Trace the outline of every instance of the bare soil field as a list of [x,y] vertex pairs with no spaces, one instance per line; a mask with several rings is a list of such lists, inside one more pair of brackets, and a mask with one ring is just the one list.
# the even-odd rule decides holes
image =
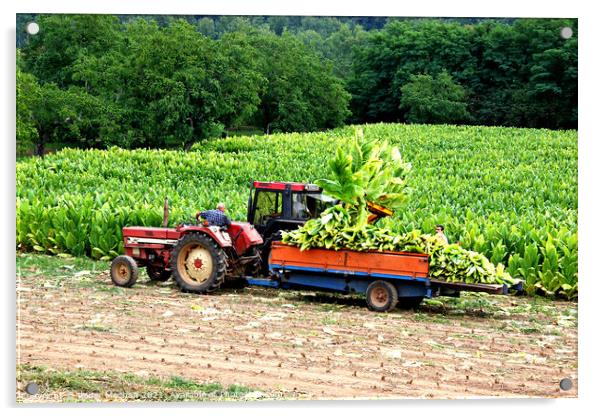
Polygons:
[[[397,310],[386,315],[368,311],[362,298],[307,292],[251,288],[222,290],[212,295],[182,294],[172,282],[152,283],[143,273],[134,288],[124,289],[113,286],[104,263],[79,264],[69,259],[52,259],[47,256],[17,255],[17,400],[24,402],[45,401],[44,397],[30,396],[22,390],[25,384],[45,371],[92,372],[96,374],[128,374],[140,378],[167,379],[177,377],[197,383],[215,383],[246,386],[254,398],[281,399],[529,397],[577,397],[577,303],[536,298],[466,294],[459,298],[440,298],[423,303],[416,311]],[[77,402],[80,390],[67,380],[64,386],[40,383],[47,392],[69,391]],[[572,380],[573,388],[567,391],[560,390],[559,383],[565,376]],[[60,394],[53,400],[64,401]]]

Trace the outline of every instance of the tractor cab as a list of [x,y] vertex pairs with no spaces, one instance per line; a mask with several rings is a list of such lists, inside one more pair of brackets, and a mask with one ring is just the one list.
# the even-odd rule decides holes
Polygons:
[[316,218],[327,208],[335,204],[337,200],[323,194],[321,188],[313,184],[309,184],[285,182],[265,182],[253,181],[251,186],[248,204],[248,213],[247,220],[259,233],[263,239],[263,244],[259,249],[262,261],[261,272],[266,276],[269,272],[267,266],[271,248],[272,242],[281,240],[281,231],[295,230],[310,219]]
[[322,211],[336,202],[336,200],[322,193],[322,189],[316,185],[299,183],[283,182],[264,182],[254,181],[251,186],[248,204],[248,214],[247,221],[252,224],[265,239],[282,230],[293,230],[304,224],[307,220],[318,217]]

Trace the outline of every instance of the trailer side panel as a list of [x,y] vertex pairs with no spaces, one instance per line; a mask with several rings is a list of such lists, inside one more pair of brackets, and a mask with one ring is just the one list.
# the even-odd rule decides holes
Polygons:
[[347,250],[341,250],[337,251],[324,249],[310,249],[302,252],[298,247],[273,242],[270,261],[270,268],[302,269],[332,273],[341,273],[351,275],[361,275],[374,277],[397,278],[401,277],[420,280],[428,278],[428,255],[415,253],[370,251],[362,252]]

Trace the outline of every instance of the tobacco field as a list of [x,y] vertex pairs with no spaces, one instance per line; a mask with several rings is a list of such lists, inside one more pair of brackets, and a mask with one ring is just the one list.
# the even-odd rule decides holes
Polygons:
[[[528,294],[539,292],[573,299],[578,295],[577,180],[577,132],[474,126],[375,124],[362,127],[366,139],[386,140],[399,148],[403,161],[412,164],[406,180],[410,190],[404,206],[397,209],[393,218],[385,220],[386,226],[402,234],[416,229],[431,234],[436,224],[443,224],[450,242],[459,242],[462,247],[482,253],[495,264],[502,263],[513,277],[525,280]],[[338,146],[354,136],[353,126],[324,132],[280,134],[210,140],[194,145],[191,151],[123,149],[93,150],[66,149],[42,158],[30,158],[18,162],[16,172],[17,249],[65,256],[69,255],[108,259],[122,252],[121,227],[128,225],[160,226],[162,218],[164,197],[170,198],[170,225],[190,221],[197,210],[213,208],[218,201],[226,202],[230,217],[245,221],[250,180],[312,182],[330,175],[327,164]]]

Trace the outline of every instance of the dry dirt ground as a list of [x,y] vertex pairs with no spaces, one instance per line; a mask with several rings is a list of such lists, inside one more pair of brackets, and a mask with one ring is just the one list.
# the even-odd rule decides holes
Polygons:
[[[316,293],[253,288],[223,290],[213,295],[196,295],[180,293],[172,282],[152,283],[142,274],[134,288],[124,289],[113,286],[108,273],[63,266],[52,275],[34,266],[20,267],[18,262],[17,366],[38,366],[65,371],[91,370],[131,374],[141,377],[179,377],[201,383],[241,384],[265,393],[257,397],[291,399],[371,398],[559,397],[577,397],[577,304],[536,298],[482,295],[463,295],[460,299],[442,298],[423,303],[417,311],[396,311],[386,314],[368,312],[362,298]],[[559,381],[566,377],[572,380],[573,388],[565,392],[559,388]],[[17,400],[29,402],[38,400],[18,389]],[[18,379],[18,388],[28,381]]]

